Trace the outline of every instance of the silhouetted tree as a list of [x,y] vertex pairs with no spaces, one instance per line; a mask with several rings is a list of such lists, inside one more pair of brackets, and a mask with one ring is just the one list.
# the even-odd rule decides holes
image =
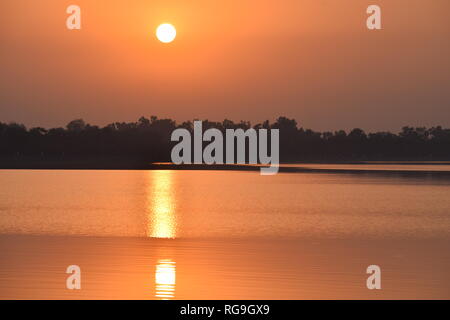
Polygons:
[[[91,125],[80,118],[69,122],[65,128],[55,128],[47,129],[39,127],[28,129],[23,125],[15,123],[0,123],[0,161],[11,163],[18,161],[77,161],[95,161],[102,163],[121,161],[136,163],[147,163],[153,161],[170,161],[170,152],[174,143],[170,141],[171,133],[177,128],[184,128],[193,132],[193,122],[189,121],[178,124],[170,119],[160,119],[155,116],[148,118],[142,117],[136,122],[115,122],[102,127]],[[424,127],[403,127],[398,134],[387,132],[366,133],[357,127],[348,133],[343,130],[322,133],[299,127],[296,120],[280,116],[273,124],[267,120],[253,126],[256,129],[280,129],[280,154],[282,162],[308,160],[331,161],[343,160],[347,161],[362,160],[450,160],[450,130],[437,126],[428,129]],[[203,120],[203,129],[216,128],[223,132],[227,129],[241,129],[246,130],[252,127],[251,123],[247,121],[234,122],[226,119],[221,122]]]

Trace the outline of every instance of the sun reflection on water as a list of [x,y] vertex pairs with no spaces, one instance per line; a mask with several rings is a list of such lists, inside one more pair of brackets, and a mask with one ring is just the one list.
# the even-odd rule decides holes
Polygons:
[[163,259],[158,261],[156,268],[155,277],[155,296],[157,299],[168,300],[175,298],[176,273],[176,263],[169,259]]
[[149,172],[150,178],[150,186],[149,195],[150,199],[149,204],[147,236],[154,238],[176,238],[176,222],[175,209],[176,211],[173,186],[173,173],[168,170],[162,170],[160,171],[153,171]]

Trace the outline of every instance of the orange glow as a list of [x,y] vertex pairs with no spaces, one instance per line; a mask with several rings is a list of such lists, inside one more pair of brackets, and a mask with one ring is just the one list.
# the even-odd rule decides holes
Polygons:
[[[450,4],[448,0],[382,1],[384,33],[369,33],[366,27],[366,10],[369,2],[348,0],[344,6],[338,1],[292,0],[276,1],[260,0],[240,1],[176,0],[132,1],[82,0],[76,1],[81,9],[82,29],[77,32],[68,31],[65,25],[67,3],[50,0],[33,1],[9,0],[2,7],[0,21],[2,48],[0,63],[2,74],[3,105],[14,105],[0,112],[3,119],[42,127],[66,125],[68,119],[76,119],[81,116],[98,125],[148,115],[150,105],[152,114],[183,121],[198,117],[217,121],[225,118],[240,120],[262,121],[283,115],[299,119],[316,130],[344,129],[356,125],[368,129],[398,129],[402,124],[426,121],[441,123],[441,119],[446,119],[445,108],[429,101],[448,101],[443,70],[449,69],[449,50],[447,14]],[[157,25],[166,21],[175,23],[180,35],[169,45],[163,45],[154,35]],[[378,96],[373,103],[367,96]],[[411,23],[411,16],[418,17]],[[405,118],[404,110],[410,110]]]

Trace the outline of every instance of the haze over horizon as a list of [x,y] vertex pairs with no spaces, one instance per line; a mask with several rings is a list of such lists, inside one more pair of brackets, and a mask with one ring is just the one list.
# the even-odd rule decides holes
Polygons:
[[[267,0],[231,1],[147,1],[101,0],[94,2],[85,0],[61,1],[4,0],[0,4],[0,38],[2,45],[0,52],[0,122],[18,122],[29,126],[54,127],[66,125],[69,121],[80,118],[91,124],[102,125],[118,121],[136,121],[140,116],[170,118],[180,122],[198,118],[212,121],[233,120],[248,120],[254,123],[282,116],[296,119],[301,126],[320,131],[359,128],[369,131],[399,131],[402,126],[450,126],[450,22],[448,18],[450,4],[449,0],[347,0],[340,2],[329,0],[285,0],[275,3]],[[78,4],[82,11],[82,30],[70,31],[65,28],[66,9],[69,4]],[[177,29],[177,38],[172,44],[163,44],[156,40],[154,30],[162,22],[171,22]],[[366,9],[371,3],[382,7],[382,31],[369,31],[366,27]]]

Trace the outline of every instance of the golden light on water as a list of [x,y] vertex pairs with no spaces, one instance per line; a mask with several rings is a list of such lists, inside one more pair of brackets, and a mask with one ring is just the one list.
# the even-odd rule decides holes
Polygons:
[[175,298],[176,273],[176,263],[169,259],[163,259],[158,261],[156,268],[155,277],[155,297],[159,299],[165,300],[169,300]]
[[173,173],[168,170],[157,171],[149,172],[150,178],[149,197],[150,197],[148,217],[148,227],[147,236],[155,238],[176,238],[176,222],[175,209],[176,211],[173,184]]

